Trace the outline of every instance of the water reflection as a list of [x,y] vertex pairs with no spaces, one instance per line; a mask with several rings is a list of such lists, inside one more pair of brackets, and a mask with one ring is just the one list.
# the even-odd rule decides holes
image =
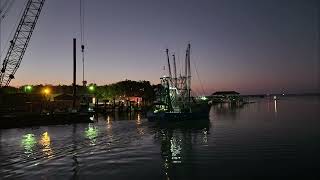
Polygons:
[[[191,153],[187,151],[192,150],[192,140],[190,132],[185,131],[181,132],[176,130],[168,129],[161,129],[160,133],[161,147],[161,155],[163,159],[163,168],[167,179],[174,179],[178,172],[184,172],[182,176],[188,176],[188,173],[192,171],[188,169],[189,167],[184,166],[184,156],[189,153]],[[182,168],[182,170],[180,171],[176,169]]]
[[141,124],[141,116],[138,112],[137,117],[136,124],[139,125]]
[[203,138],[202,139],[204,144],[207,145],[208,141],[208,129],[206,128],[204,128],[202,132],[203,136]]
[[[162,128],[149,122],[141,115],[139,120],[136,114],[134,120],[121,119],[116,121],[113,114],[104,117],[100,115],[99,120],[90,125],[85,123],[69,125],[45,126],[16,129],[0,129],[0,179],[31,179],[35,177],[43,179],[85,179],[94,176],[98,179],[105,177],[112,179],[159,179],[166,177],[172,179],[212,179],[227,176],[227,178],[243,179],[248,175],[248,179],[265,175],[272,177],[282,177],[297,172],[304,176],[313,175],[317,172],[312,162],[319,162],[319,120],[319,101],[307,100],[282,100],[264,99],[252,104],[245,105],[243,109],[235,110],[227,106],[215,106],[218,116],[212,111],[215,116],[208,122],[190,122],[177,125],[171,124]],[[230,113],[225,110],[229,109],[237,114],[236,121],[230,121]],[[277,113],[279,120],[273,122],[275,111]],[[140,129],[145,130],[143,135],[138,134]],[[90,147],[90,143],[95,145]],[[244,178],[236,178],[240,176]]]
[[107,130],[111,129],[112,127],[111,119],[109,115],[107,117]]
[[26,155],[27,153],[29,157],[32,154],[34,146],[35,146],[37,142],[34,134],[27,134],[23,136],[22,139],[21,144],[24,148]]
[[43,133],[41,138],[40,143],[43,147],[42,152],[43,150],[45,157],[46,155],[48,159],[49,157],[49,159],[53,157],[53,149],[52,151],[50,144],[51,146],[51,139],[48,133],[49,132],[44,132],[46,133]]
[[95,145],[97,136],[98,136],[99,131],[98,128],[96,128],[93,124],[89,124],[85,131],[85,137],[89,139],[90,141],[90,145]]
[[238,114],[240,111],[244,106],[245,105],[239,105],[228,103],[221,103],[212,106],[212,112],[213,112],[215,116],[219,116],[230,117],[232,119],[237,119]]
[[[175,179],[176,176],[183,177],[183,179],[190,179],[191,174],[194,167],[190,166],[186,166],[189,160],[188,157],[190,154],[194,154],[194,150],[193,145],[197,145],[200,141],[204,146],[207,146],[210,122],[204,123],[199,126],[198,122],[194,122],[192,126],[185,126],[181,125],[175,128],[160,128],[156,137],[158,137],[160,141],[161,147],[161,156],[163,160],[163,169],[167,179]],[[198,127],[195,126],[198,125]]]
[[136,123],[137,127],[137,131],[139,135],[144,135],[145,134],[145,130],[143,126],[142,125],[141,115],[139,112],[137,115]]
[[181,157],[182,159],[181,152],[182,148],[181,141],[183,140],[179,139],[175,138],[177,137],[172,137],[170,141],[171,147],[170,147],[172,163],[181,163]]

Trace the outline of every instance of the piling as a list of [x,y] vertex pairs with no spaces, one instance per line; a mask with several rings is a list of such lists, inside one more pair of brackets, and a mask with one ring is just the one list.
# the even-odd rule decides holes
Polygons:
[[76,40],[74,37],[73,42],[73,107],[72,105],[73,109],[75,109],[76,99]]

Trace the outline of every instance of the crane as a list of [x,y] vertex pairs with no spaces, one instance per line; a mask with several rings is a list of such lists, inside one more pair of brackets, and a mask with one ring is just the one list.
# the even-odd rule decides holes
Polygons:
[[6,55],[3,61],[2,68],[0,74],[0,87],[8,86],[11,80],[14,79],[14,76],[21,63],[22,59],[24,55],[32,34],[44,4],[45,0],[28,0],[20,21],[18,25],[13,38],[10,42],[10,45]]

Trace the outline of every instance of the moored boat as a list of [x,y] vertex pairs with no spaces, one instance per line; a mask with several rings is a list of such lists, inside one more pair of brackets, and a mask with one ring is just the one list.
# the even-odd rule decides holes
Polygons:
[[174,77],[171,73],[169,53],[167,48],[167,55],[169,74],[168,76],[164,76],[160,78],[161,84],[156,90],[157,97],[153,107],[153,111],[147,113],[147,117],[149,121],[171,122],[184,121],[188,121],[202,119],[209,120],[209,113],[210,105],[206,101],[202,102],[196,101],[195,98],[191,97],[191,76],[190,57],[191,47],[189,43],[186,52],[185,75],[178,78],[177,79],[176,70],[175,56],[173,54],[174,72]]

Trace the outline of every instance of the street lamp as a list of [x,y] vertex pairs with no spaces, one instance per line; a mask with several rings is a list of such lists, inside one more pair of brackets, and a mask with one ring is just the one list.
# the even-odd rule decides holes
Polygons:
[[49,95],[50,93],[50,89],[49,88],[45,88],[43,91],[43,92],[45,95]]
[[93,94],[92,101],[93,105],[94,103],[97,108],[97,102],[98,104],[97,99],[95,96],[96,96],[95,93],[95,88],[96,90],[95,84],[92,84],[88,86],[88,89],[91,94]]
[[30,85],[28,85],[24,87],[24,90],[27,94],[27,92],[31,92],[32,90],[32,86]]
[[90,92],[94,92],[95,90],[95,86],[94,85],[90,85],[88,88]]
[[45,96],[45,98],[47,98],[49,100],[48,96],[50,95],[51,91],[49,88],[44,88],[42,92]]

